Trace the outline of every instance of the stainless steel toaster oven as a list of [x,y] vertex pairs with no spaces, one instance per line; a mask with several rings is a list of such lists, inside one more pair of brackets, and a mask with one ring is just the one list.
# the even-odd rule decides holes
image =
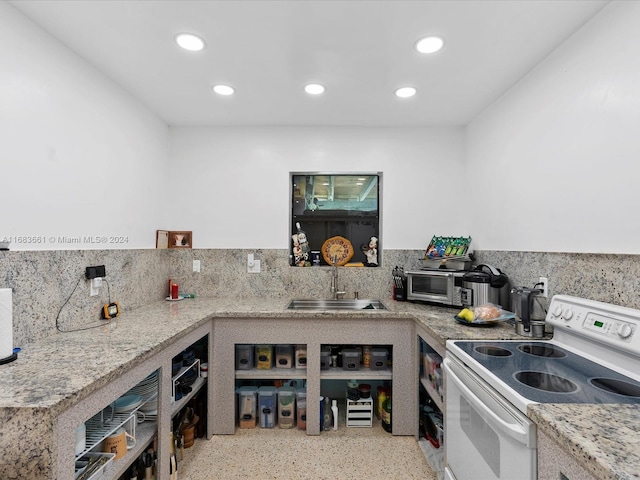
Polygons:
[[406,272],[407,282],[407,300],[421,301],[438,304],[452,306],[462,306],[461,295],[463,276],[467,271],[461,270],[435,269],[424,269]]

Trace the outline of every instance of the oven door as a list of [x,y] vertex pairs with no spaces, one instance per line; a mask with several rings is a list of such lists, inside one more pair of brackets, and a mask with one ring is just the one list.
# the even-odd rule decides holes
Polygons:
[[444,362],[446,399],[445,432],[447,475],[454,480],[535,480],[537,476],[537,468],[536,433],[535,424],[509,403],[463,363],[459,361],[448,352]]

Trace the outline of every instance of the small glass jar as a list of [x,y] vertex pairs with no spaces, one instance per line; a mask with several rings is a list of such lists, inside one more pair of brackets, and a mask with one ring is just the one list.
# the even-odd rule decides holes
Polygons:
[[371,364],[371,346],[363,346],[362,349],[363,357],[362,355],[363,363],[363,367],[365,368],[369,368]]

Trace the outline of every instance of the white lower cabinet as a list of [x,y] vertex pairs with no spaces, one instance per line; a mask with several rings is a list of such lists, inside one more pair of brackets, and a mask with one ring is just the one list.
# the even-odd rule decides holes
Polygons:
[[[185,389],[180,399],[175,399],[176,387],[189,371],[201,365],[195,359],[183,368],[176,375],[172,375],[172,359],[189,346],[205,343],[204,349],[207,357],[211,357],[211,324],[207,323],[168,346],[156,354],[115,378],[106,386],[94,392],[58,416],[55,429],[57,440],[57,478],[91,480],[116,480],[127,473],[135,461],[150,448],[156,447],[156,480],[168,480],[172,478],[170,470],[170,441],[173,419],[192,398],[205,387],[209,396],[212,388],[205,379],[198,375]],[[110,452],[104,452],[107,437],[120,433],[123,428],[129,436],[125,454],[117,458]],[[108,463],[91,475],[84,475],[76,466],[83,467],[88,456],[103,461],[100,457],[108,457]],[[84,439],[75,433],[83,431],[84,426]],[[113,453],[119,451],[117,446],[113,446]],[[209,439],[211,435],[208,430],[206,435]]]
[[[393,386],[393,434],[417,436],[417,393],[414,373],[416,366],[416,340],[413,320],[387,319],[377,317],[344,319],[338,316],[321,319],[287,318],[265,319],[216,319],[213,335],[213,360],[212,381],[216,385],[210,405],[214,412],[211,429],[213,434],[234,434],[237,428],[248,428],[248,420],[240,427],[240,416],[250,418],[250,412],[246,411],[252,397],[250,392],[243,390],[244,403],[239,403],[238,390],[242,387],[289,387],[297,389],[305,385],[304,426],[308,435],[317,435],[321,433],[320,396],[337,399],[340,410],[344,413],[348,381]],[[376,389],[372,387],[368,415],[364,415],[362,405],[349,422],[371,425],[375,414],[375,397]],[[260,395],[257,391],[257,428],[261,428],[261,415],[271,412],[271,406],[266,404],[267,413],[261,410]],[[368,366],[364,366],[364,347],[370,347],[374,353],[368,360]],[[352,350],[362,351],[361,356],[357,358]],[[387,366],[387,358],[393,358],[392,366]],[[300,416],[296,410],[296,426]],[[289,428],[291,424],[288,420],[284,428]],[[299,362],[302,358],[305,368]],[[344,357],[338,361],[340,353]]]
[[[136,459],[152,442],[157,429],[158,371],[154,371],[141,382],[113,402],[109,404],[84,423],[84,430],[80,430],[76,438],[76,445],[84,444],[84,449],[76,448],[75,477],[79,480],[87,480],[95,478],[119,478],[118,473]],[[84,431],[84,442],[81,435]],[[99,472],[105,473],[102,477]]]

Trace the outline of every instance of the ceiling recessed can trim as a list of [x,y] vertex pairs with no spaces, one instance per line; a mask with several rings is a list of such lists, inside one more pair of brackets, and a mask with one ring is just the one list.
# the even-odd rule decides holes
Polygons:
[[200,51],[204,49],[207,43],[200,37],[194,34],[188,33],[177,33],[174,38],[176,43],[182,48],[189,51]]
[[212,86],[212,88],[214,92],[220,95],[225,96],[233,95],[235,93],[235,89],[231,86],[223,84],[217,84]]
[[435,53],[439,51],[443,48],[445,42],[443,37],[435,35],[430,35],[432,36],[427,36],[420,39],[416,42],[415,47],[418,52],[427,54],[431,54]]
[[412,97],[417,93],[417,89],[414,87],[408,86],[404,86],[406,87],[401,87],[395,90],[395,95],[400,98],[407,98]]
[[311,84],[307,84],[304,88],[306,93],[310,94],[311,95],[319,95],[324,93],[326,88],[322,85],[317,83],[312,83]]

